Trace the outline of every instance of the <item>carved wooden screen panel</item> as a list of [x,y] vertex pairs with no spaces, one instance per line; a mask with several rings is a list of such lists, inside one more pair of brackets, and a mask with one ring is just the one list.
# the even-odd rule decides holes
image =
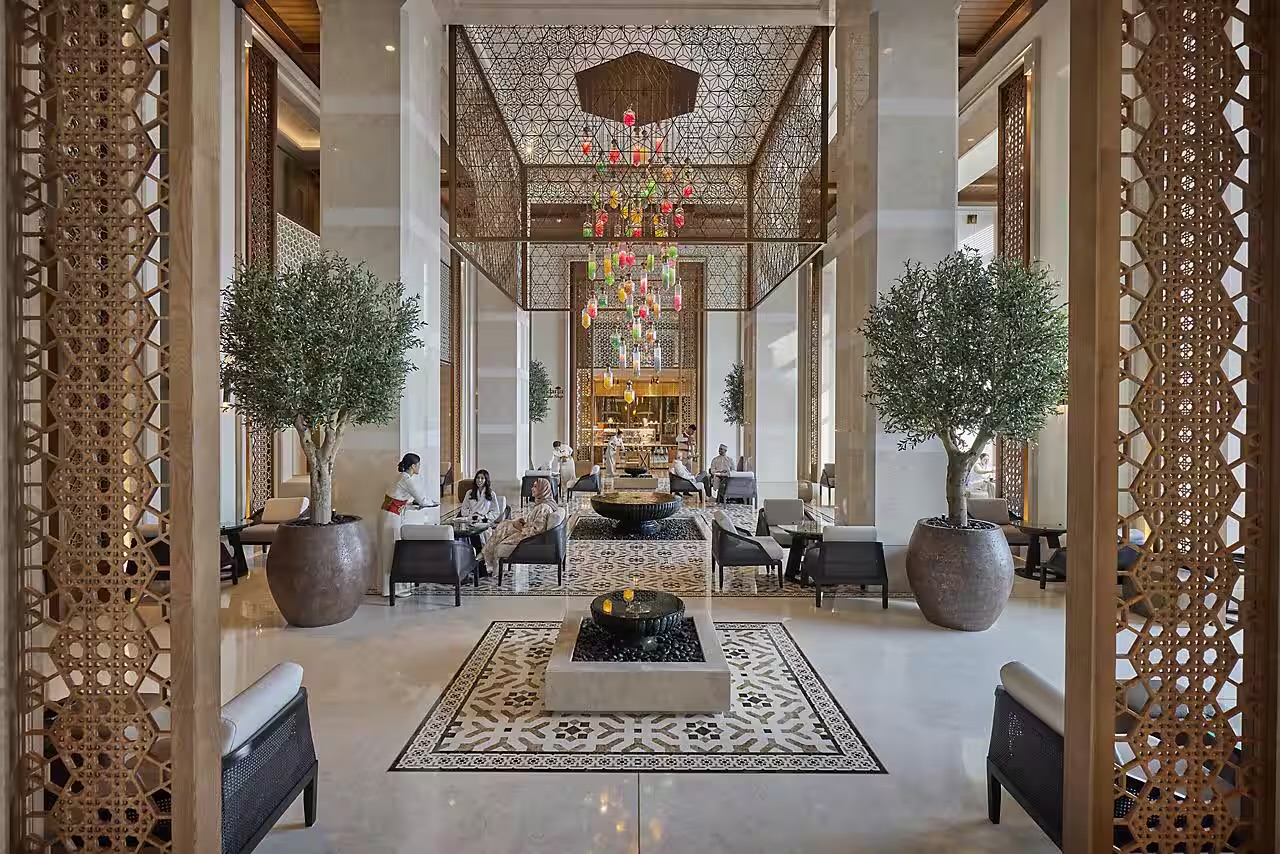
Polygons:
[[[275,59],[264,49],[254,43],[247,52],[247,110],[245,167],[246,259],[250,264],[260,261],[273,264],[276,259],[275,164],[277,92],[277,69]],[[262,508],[275,492],[275,432],[268,430],[259,430],[249,427],[248,434],[248,503],[250,512]]]
[[[1273,91],[1280,82],[1274,63],[1275,4],[1229,0],[1125,0],[1116,36],[1122,39],[1121,217],[1119,479],[1119,537],[1145,533],[1135,564],[1122,577],[1117,626],[1117,707],[1126,732],[1116,736],[1116,748],[1128,760],[1116,770],[1115,791],[1134,790],[1132,811],[1115,822],[1132,840],[1122,851],[1272,851],[1275,761],[1274,737],[1276,514],[1274,503],[1277,310],[1275,227],[1277,158]],[[1150,698],[1125,712],[1125,691],[1140,687]]]
[[[572,419],[572,432],[576,439],[576,448],[592,449],[594,439],[594,337],[591,330],[583,329],[580,323],[574,322],[571,326],[571,394],[573,398]],[[568,266],[570,279],[570,293],[574,305],[586,305],[593,287],[588,279],[585,261],[571,261]]]
[[802,417],[800,480],[816,481],[820,469],[821,391],[821,356],[820,351],[822,335],[822,258],[820,256],[807,266],[801,279],[802,286],[799,331],[802,347],[800,391],[802,395],[799,411]]
[[[1026,264],[1031,262],[1031,133],[1030,78],[1021,67],[1000,85],[998,91],[997,252],[1000,256],[1018,259]],[[1024,518],[1029,509],[1029,476],[1030,450],[1027,443],[1001,439],[997,441],[995,475],[997,494],[1008,501],[1012,513]]]
[[163,0],[16,0],[7,4],[10,66],[9,103],[19,119],[10,125],[14,242],[18,263],[20,452],[21,538],[17,582],[20,586],[21,800],[18,809],[23,852],[170,850],[170,801],[157,795],[175,791],[171,758],[169,593],[152,589],[160,555],[168,552],[170,530],[168,402],[171,361],[167,319],[169,308],[169,7]]

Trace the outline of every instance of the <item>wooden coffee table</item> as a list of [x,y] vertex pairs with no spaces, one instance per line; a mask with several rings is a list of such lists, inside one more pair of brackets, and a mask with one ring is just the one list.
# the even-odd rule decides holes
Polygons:
[[[1029,537],[1029,542],[1026,563],[1022,569],[1015,568],[1015,573],[1022,577],[1035,580],[1039,569],[1038,579],[1041,589],[1045,589],[1048,578],[1047,566],[1041,562],[1040,539],[1045,538],[1051,548],[1057,549],[1061,547],[1060,537],[1066,533],[1067,529],[1063,524],[1020,523],[1016,526]],[[1059,582],[1066,580],[1066,576],[1055,571],[1052,580]]]

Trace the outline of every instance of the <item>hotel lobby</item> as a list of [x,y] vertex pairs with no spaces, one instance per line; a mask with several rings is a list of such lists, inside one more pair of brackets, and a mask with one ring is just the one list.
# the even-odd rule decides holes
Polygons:
[[7,264],[4,531],[14,582],[4,587],[2,835],[10,851],[267,852],[1015,852],[1265,852],[1280,847],[1280,516],[1276,250],[1280,204],[1274,97],[1280,14],[1272,0],[861,0],[598,5],[481,0],[15,0],[7,6]]

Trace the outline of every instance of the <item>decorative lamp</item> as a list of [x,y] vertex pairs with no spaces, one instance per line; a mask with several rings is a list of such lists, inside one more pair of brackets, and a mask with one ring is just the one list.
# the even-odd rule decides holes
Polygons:
[[584,134],[584,137],[581,143],[581,149],[584,156],[590,156],[592,148],[592,142],[590,136]]
[[647,331],[647,340],[650,345],[656,345],[657,335],[656,328],[651,325]]
[[669,165],[664,165],[662,172],[662,179],[667,182],[672,182],[674,178],[674,169]]
[[635,392],[631,381],[628,381],[624,391],[623,398],[628,405],[634,402],[635,398]]
[[687,199],[692,197],[693,193],[693,186],[687,182],[682,189],[683,196]]
[[614,209],[618,209],[620,202],[620,189],[616,186],[609,191],[609,206]]
[[623,124],[629,128],[634,127],[636,123],[636,115],[633,109],[629,108],[623,113]]
[[592,281],[596,280],[597,270],[597,262],[594,256],[594,250],[587,261],[587,271],[588,279]]
[[603,220],[597,220],[594,225],[593,233],[596,238],[602,238],[604,235],[605,224]]
[[649,313],[647,304],[641,304],[637,310],[638,317],[642,320],[648,318]]
[[647,163],[649,159],[649,149],[643,145],[638,144],[634,146],[632,154],[632,161],[633,165],[638,167]]
[[625,345],[620,343],[618,346],[618,355],[620,367],[626,367],[627,361],[627,350]]
[[621,157],[621,151],[613,144],[610,149],[608,157],[611,164],[617,164]]
[[661,153],[663,148],[664,140],[660,137],[656,137],[654,140],[653,147],[654,153]]
[[649,272],[653,272],[655,265],[655,255],[651,252],[647,254],[645,266],[645,270]]
[[603,378],[606,388],[612,388],[614,384],[614,375],[611,367],[606,367]]
[[627,294],[625,288],[620,285],[616,294],[620,303],[626,302],[627,298]]
[[591,319],[595,319],[598,313],[598,305],[597,301],[594,297],[589,300],[586,310]]
[[680,286],[676,286],[673,296],[673,309],[678,312],[682,310],[682,290]]
[[613,258],[609,255],[607,253],[603,259],[603,271],[606,277],[612,276],[613,271]]
[[639,343],[642,337],[643,327],[638,317],[632,324],[632,338],[634,342]]
[[668,246],[667,255],[668,259],[673,261],[678,258],[678,249],[677,244],[673,243]]
[[590,329],[592,319],[588,309],[584,308],[581,313],[581,324],[584,329]]
[[669,214],[673,211],[673,206],[672,202],[668,199],[664,198],[661,204],[661,213],[665,215]]
[[660,345],[655,345],[653,348],[653,361],[655,370],[662,371],[662,354]]
[[642,273],[639,279],[639,291],[641,295],[647,295],[649,288],[649,278],[647,273]]
[[590,220],[584,220],[582,227],[582,237],[587,238],[591,237],[592,235],[593,226]]
[[685,216],[682,207],[676,209],[673,219],[674,226],[678,229],[683,227],[685,223]]

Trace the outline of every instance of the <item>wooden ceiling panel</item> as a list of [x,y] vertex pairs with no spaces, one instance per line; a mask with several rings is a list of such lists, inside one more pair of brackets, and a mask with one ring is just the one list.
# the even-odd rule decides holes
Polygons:
[[319,84],[320,70],[320,13],[317,0],[236,0],[237,5],[242,7],[259,27],[268,34],[313,81]]
[[960,84],[964,84],[978,68],[994,55],[1038,9],[1044,5],[1045,0],[960,0],[960,9],[958,15]]

